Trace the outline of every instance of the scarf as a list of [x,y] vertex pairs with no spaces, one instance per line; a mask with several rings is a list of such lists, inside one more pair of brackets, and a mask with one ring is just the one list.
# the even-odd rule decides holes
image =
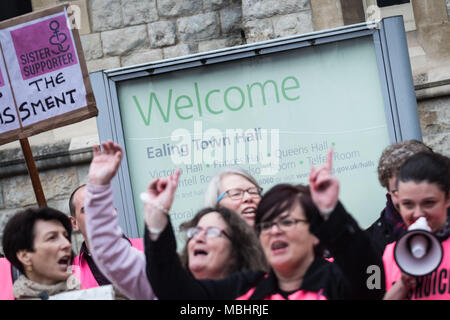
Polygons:
[[396,209],[392,201],[391,196],[388,192],[386,195],[387,200],[386,205],[386,207],[384,212],[384,216],[386,220],[388,225],[392,226],[392,231],[393,239],[397,240],[407,230],[407,227],[402,218],[400,214]]
[[449,238],[450,236],[450,217],[447,213],[447,218],[445,226],[440,231],[435,234],[439,241],[442,242]]
[[22,275],[14,282],[13,289],[13,294],[16,299],[48,299],[49,296],[57,294],[63,292],[68,291],[77,290],[81,288],[81,284],[79,280],[72,274],[71,274],[66,281],[62,281],[54,285],[46,285],[34,282]]
[[[388,223],[392,226],[393,230],[393,235],[395,239],[399,239],[402,234],[407,231],[407,227],[402,218],[400,214],[396,209],[393,204],[390,194],[385,194],[387,199],[385,213],[385,218]],[[447,212],[447,219],[446,224],[443,229],[435,234],[439,241],[442,242],[450,237],[450,208]]]

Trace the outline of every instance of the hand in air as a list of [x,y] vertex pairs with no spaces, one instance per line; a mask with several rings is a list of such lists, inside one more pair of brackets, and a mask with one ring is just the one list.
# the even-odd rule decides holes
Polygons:
[[321,213],[330,213],[329,211],[335,208],[338,201],[339,189],[339,182],[337,178],[332,175],[332,168],[333,148],[328,153],[326,161],[324,165],[316,169],[314,166],[312,166],[309,179],[310,185],[310,190],[312,198]]
[[101,143],[102,151],[99,145],[95,145],[93,148],[93,158],[90,165],[88,176],[88,181],[93,184],[100,185],[104,185],[110,183],[110,182],[117,172],[123,156],[123,152],[120,146],[112,141],[110,141]]
[[170,209],[174,200],[175,194],[178,184],[179,178],[181,171],[179,168],[173,174],[168,177],[158,178],[152,181],[149,186],[146,192],[141,195],[141,197],[146,203],[146,211],[150,210],[155,207],[161,206],[165,210],[168,212]]

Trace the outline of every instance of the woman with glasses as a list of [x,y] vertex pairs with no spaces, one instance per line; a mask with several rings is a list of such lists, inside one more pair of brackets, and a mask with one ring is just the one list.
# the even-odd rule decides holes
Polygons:
[[[145,220],[147,226],[144,237],[147,262],[147,276],[155,292],[159,299],[297,299],[382,299],[384,292],[384,279],[383,264],[380,257],[375,252],[368,237],[358,226],[356,222],[346,211],[338,200],[339,188],[339,181],[332,174],[332,151],[329,152],[325,166],[311,169],[310,186],[277,185],[266,193],[259,204],[255,217],[255,228],[270,267],[270,271],[246,271],[236,272],[222,280],[196,280],[181,267],[176,251],[176,244],[170,220],[170,209],[178,183],[180,171],[169,177],[153,181],[149,186]],[[319,250],[321,246],[326,247],[335,259],[333,263],[326,261]],[[369,280],[372,275],[379,279],[373,283]],[[378,270],[374,276],[366,270]]]
[[184,223],[180,226],[180,231],[186,231],[187,237],[187,242],[181,254],[181,260],[184,267],[197,279],[222,279],[237,271],[246,270],[258,270],[267,269],[267,264],[260,244],[253,230],[235,212],[223,207],[205,208],[198,212],[192,220]]
[[227,168],[221,171],[212,178],[205,193],[205,207],[211,207],[222,206],[232,210],[240,214],[251,227],[253,228],[256,209],[261,198],[262,190],[255,178],[248,172],[241,168],[235,167],[237,168]]
[[[131,299],[156,299],[155,295],[146,276],[146,260],[143,252],[134,249],[123,236],[123,232],[119,226],[117,213],[113,205],[113,193],[111,181],[117,173],[123,154],[122,148],[111,140],[98,146],[93,146],[93,159],[90,165],[86,190],[86,199],[84,207],[87,237],[92,249],[91,253],[96,264],[101,271],[122,294]],[[236,213],[224,208],[203,209],[191,221],[184,223],[183,228],[187,231],[188,241],[182,256],[183,264],[191,275],[201,278],[222,278],[237,270],[248,269],[253,270],[263,268],[267,265],[258,240],[252,229]],[[177,255],[178,266],[180,262]]]

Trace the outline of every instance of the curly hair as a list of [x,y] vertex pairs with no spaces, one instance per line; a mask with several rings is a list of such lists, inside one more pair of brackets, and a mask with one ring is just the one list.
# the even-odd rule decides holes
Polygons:
[[[180,225],[180,231],[185,231],[191,227],[197,226],[200,219],[204,216],[212,212],[216,212],[220,215],[227,225],[227,232],[230,237],[232,248],[232,256],[229,260],[229,265],[227,269],[226,276],[230,275],[234,272],[246,270],[263,271],[268,271],[268,264],[258,238],[253,230],[238,213],[224,207],[208,207],[201,210],[190,220]],[[188,246],[188,239],[180,255],[182,266],[189,271]]]
[[380,183],[384,188],[388,189],[389,183],[389,179],[396,175],[402,165],[408,158],[417,153],[422,152],[432,152],[432,149],[427,146],[423,143],[417,140],[408,140],[401,142],[395,143],[391,145],[384,149],[379,160],[377,171],[378,171],[378,178]]

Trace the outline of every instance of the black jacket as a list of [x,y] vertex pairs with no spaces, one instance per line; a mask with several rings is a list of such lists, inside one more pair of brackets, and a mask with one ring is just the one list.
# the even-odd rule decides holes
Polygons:
[[401,216],[394,206],[389,193],[386,196],[387,199],[386,206],[382,211],[379,218],[365,231],[371,240],[373,246],[377,253],[382,257],[386,246],[391,243],[396,241],[406,232],[407,228],[403,221]]
[[379,218],[368,228],[366,230],[367,235],[369,236],[372,242],[374,248],[379,255],[382,256],[387,245],[398,240],[393,233],[393,228],[391,224],[385,220],[385,208],[382,212]]
[[[359,227],[354,219],[347,213],[342,205],[339,203],[326,222],[317,212],[310,224],[310,229],[330,251],[335,260],[334,264],[317,257],[307,271],[301,286],[298,290],[303,290],[315,292],[322,292],[327,299],[379,299],[383,297],[385,284],[383,263],[381,259],[375,252],[368,237]],[[235,299],[243,295],[253,288],[256,288],[250,299],[259,299],[268,298],[272,294],[280,292],[275,275],[272,271],[266,276],[265,272],[249,271],[237,272],[222,280],[196,280],[182,267],[176,251],[176,242],[170,222],[156,241],[152,241],[146,228],[144,237],[145,251],[147,262],[147,276],[156,295],[161,300],[204,300],[208,299],[221,300],[228,300]],[[367,284],[367,280],[370,276],[367,268],[373,265],[378,266],[380,271],[380,289],[370,289]]]

